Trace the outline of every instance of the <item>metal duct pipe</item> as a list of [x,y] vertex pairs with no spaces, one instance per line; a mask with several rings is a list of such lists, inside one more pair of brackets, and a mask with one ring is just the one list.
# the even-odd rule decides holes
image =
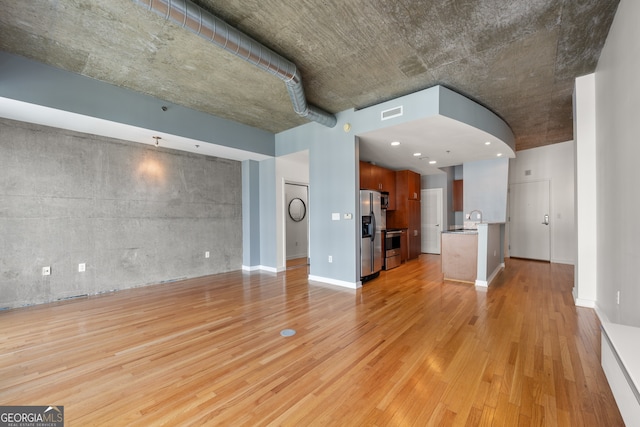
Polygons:
[[187,29],[261,69],[270,73],[284,81],[290,96],[295,112],[301,116],[329,127],[334,127],[337,121],[335,116],[316,107],[308,105],[305,97],[300,75],[295,64],[279,55],[240,31],[232,27],[222,20],[188,0],[132,0],[136,3]]

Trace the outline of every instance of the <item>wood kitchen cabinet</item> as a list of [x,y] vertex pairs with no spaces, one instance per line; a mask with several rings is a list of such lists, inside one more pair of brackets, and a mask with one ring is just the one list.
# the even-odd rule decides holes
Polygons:
[[396,178],[395,171],[387,169],[382,168],[382,173],[383,191],[389,192],[389,198],[387,211],[391,211],[396,209],[396,200],[395,196],[396,188]]
[[396,185],[395,186],[396,178],[395,171],[391,170],[366,162],[360,161],[360,189],[373,190],[390,193],[388,210],[395,210],[395,196],[394,196]]
[[408,245],[409,247],[408,240],[408,231],[407,233],[406,231],[402,233],[401,238],[401,263],[403,263],[407,261],[408,257]]
[[417,200],[408,200],[409,213],[408,218],[409,223],[408,224],[408,259],[415,259],[420,255],[421,251],[421,203]]
[[360,189],[367,189],[372,190],[376,188],[373,188],[372,173],[371,169],[373,168],[373,165],[369,163],[360,161],[359,167],[360,171],[359,170],[360,184]]
[[453,180],[453,211],[464,211],[463,204],[463,180]]
[[411,171],[396,171],[396,195],[395,199],[396,205],[394,211],[387,211],[387,228],[407,228],[407,259],[411,260],[417,258],[421,252],[421,207],[419,198],[420,190],[420,175]]
[[420,200],[421,182],[421,178],[419,174],[409,170],[396,171],[396,191],[403,193],[397,195],[403,199],[416,200]]

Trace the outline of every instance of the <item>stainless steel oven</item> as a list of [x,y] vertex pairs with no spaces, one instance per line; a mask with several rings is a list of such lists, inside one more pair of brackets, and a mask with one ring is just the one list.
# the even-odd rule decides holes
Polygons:
[[404,230],[392,230],[385,232],[385,270],[389,270],[398,266],[401,264],[401,244],[403,236],[405,232]]

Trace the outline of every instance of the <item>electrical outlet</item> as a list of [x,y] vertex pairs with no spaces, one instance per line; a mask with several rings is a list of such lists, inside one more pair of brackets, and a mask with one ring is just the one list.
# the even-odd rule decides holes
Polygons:
[[328,262],[331,263],[332,263],[332,255],[329,255],[328,258]]
[[86,264],[84,263],[79,263],[78,266],[78,272],[85,272],[86,270]]
[[210,253],[211,252],[207,251],[205,253],[205,258],[210,258]]
[[42,275],[45,276],[51,275],[51,268],[50,266],[46,266],[42,268]]

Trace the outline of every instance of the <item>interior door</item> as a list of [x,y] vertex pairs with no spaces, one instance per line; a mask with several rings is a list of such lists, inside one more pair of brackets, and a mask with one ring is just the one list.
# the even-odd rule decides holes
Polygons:
[[550,261],[549,189],[550,185],[548,181],[535,181],[510,185],[510,206],[509,237],[510,245],[509,254],[513,257]]
[[421,244],[423,252],[434,254],[441,254],[441,240],[440,238],[442,229],[443,205],[443,188],[437,188],[435,189],[425,189],[421,190],[422,239]]
[[285,231],[286,235],[285,258],[288,261],[294,259],[306,259],[305,264],[308,263],[308,237],[309,233],[308,210],[308,187],[305,185],[285,183]]

